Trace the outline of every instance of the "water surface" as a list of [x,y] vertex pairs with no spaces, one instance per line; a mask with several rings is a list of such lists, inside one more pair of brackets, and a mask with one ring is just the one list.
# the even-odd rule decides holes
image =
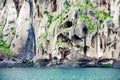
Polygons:
[[103,68],[48,68],[50,69],[46,68],[2,68],[4,69],[0,69],[0,80],[120,80],[120,69]]

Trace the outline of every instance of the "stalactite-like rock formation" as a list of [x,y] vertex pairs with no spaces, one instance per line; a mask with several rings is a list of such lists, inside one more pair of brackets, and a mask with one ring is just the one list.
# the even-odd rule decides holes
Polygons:
[[7,44],[12,52],[15,54],[13,55],[19,55],[24,58],[37,60],[38,59],[57,59],[65,61],[68,60],[78,60],[86,56],[88,57],[97,58],[108,58],[119,59],[120,57],[120,49],[119,51],[120,45],[120,34],[119,36],[120,30],[120,16],[119,11],[120,7],[119,0],[66,0],[0,0],[0,29],[2,37],[3,43]]

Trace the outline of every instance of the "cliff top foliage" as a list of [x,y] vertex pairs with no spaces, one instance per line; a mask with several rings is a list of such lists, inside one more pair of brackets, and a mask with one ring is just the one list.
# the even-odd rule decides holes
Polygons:
[[84,13],[81,14],[83,15],[80,15],[80,20],[84,22],[89,25],[89,29],[91,34],[96,28],[100,28],[101,22],[102,22],[108,18],[112,18],[112,16],[110,16],[110,14],[106,12],[99,10],[93,7],[92,5],[88,4],[74,4],[74,6],[80,8],[80,10],[83,10],[81,11],[84,12],[85,9],[90,9],[95,15],[95,19],[93,20],[95,23],[92,22],[91,16],[86,13],[87,14]]

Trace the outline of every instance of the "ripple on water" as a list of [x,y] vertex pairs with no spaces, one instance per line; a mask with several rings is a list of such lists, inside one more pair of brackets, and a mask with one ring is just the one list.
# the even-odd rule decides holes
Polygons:
[[0,69],[0,80],[120,80],[120,69],[116,69],[104,68],[61,68],[63,69],[57,68],[51,68],[53,69],[49,68],[51,69],[45,68],[9,68],[7,69]]

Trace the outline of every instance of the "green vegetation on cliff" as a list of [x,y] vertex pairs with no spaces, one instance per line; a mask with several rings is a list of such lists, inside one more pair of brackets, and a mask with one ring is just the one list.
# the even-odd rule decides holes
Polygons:
[[[98,10],[90,5],[91,4],[74,4],[74,6],[80,8],[80,9],[82,13],[82,15],[80,15],[80,20],[84,22],[89,25],[90,33],[92,33],[96,28],[100,28],[100,26],[101,22],[102,22],[108,18],[112,18],[113,17],[109,15],[109,13]],[[85,10],[88,10],[92,11],[93,14],[95,14],[94,18],[96,19],[92,19],[90,13],[87,13],[87,11],[85,13]],[[94,24],[92,21],[92,20],[95,22]],[[88,2],[90,1],[88,0],[87,0]]]
[[53,16],[51,16],[51,14],[49,12],[45,11],[44,14],[47,15],[48,19],[47,24],[47,28],[50,28],[51,23],[53,18]]
[[5,43],[2,38],[4,38],[2,36],[3,30],[4,29],[0,28],[0,50],[7,54],[9,56],[13,56],[14,54],[10,51],[9,46],[10,45],[5,44]]
[[68,44],[65,42],[56,42],[57,45],[61,45],[66,46]]
[[[111,18],[113,17],[109,15],[109,13],[101,11],[93,7],[92,5],[88,4],[74,4],[74,7],[76,7],[80,9],[80,13],[81,12],[83,13],[79,16],[79,20],[82,20],[80,21],[87,23],[85,24],[89,25],[89,32],[91,33],[97,29],[97,28],[101,28],[100,27],[101,22],[105,22],[103,21],[107,19],[107,18]],[[61,16],[63,16],[62,13],[67,12],[71,11],[70,10],[70,6],[68,6],[70,5],[66,6],[66,8],[62,10],[62,12],[53,17],[47,12],[48,13],[44,13],[48,16],[48,25],[47,25],[49,29],[51,23],[56,20],[58,20],[58,27],[62,25],[66,20],[66,19]],[[92,14],[91,16],[89,12],[88,14],[86,10],[92,11],[93,15],[94,13],[94,18],[93,18]],[[91,0],[86,0],[86,3],[89,3],[90,1]]]
[[10,51],[9,46],[5,44],[1,38],[0,39],[0,50],[7,54],[9,56],[13,56],[14,54]]

